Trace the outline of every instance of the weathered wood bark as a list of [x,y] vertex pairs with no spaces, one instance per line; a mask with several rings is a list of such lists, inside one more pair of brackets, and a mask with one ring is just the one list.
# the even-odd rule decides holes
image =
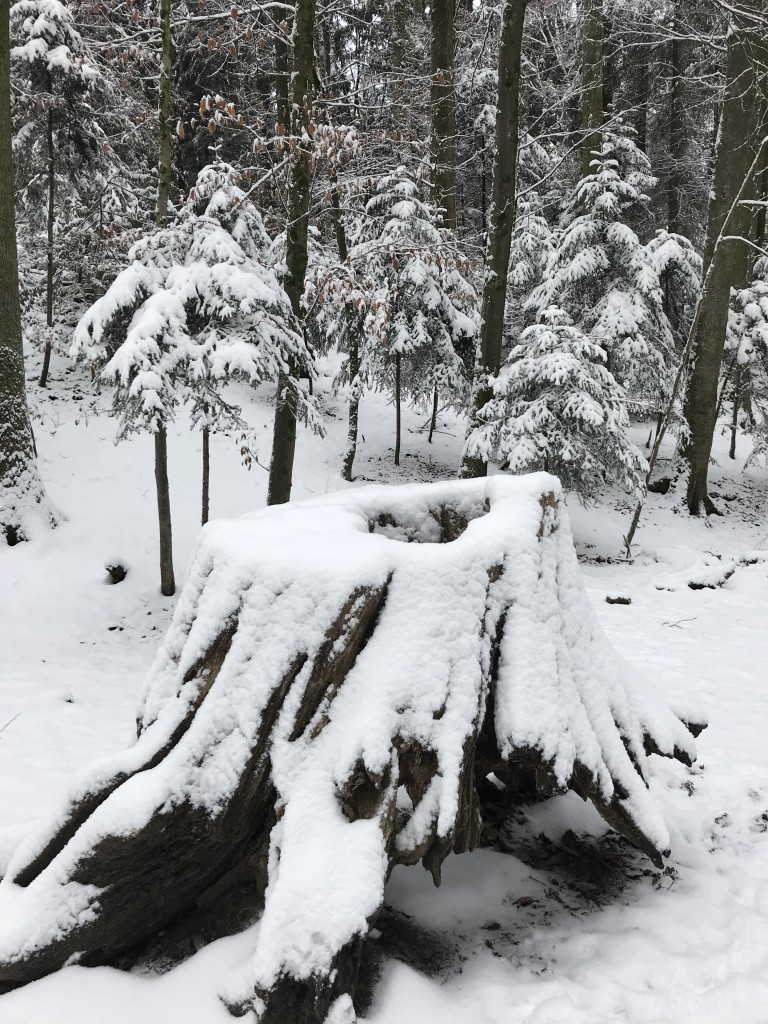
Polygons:
[[[286,273],[284,285],[296,317],[303,322],[302,298],[308,257],[308,234],[311,191],[311,142],[304,140],[305,133],[311,133],[312,86],[314,67],[314,44],[315,0],[297,0],[293,33],[294,44],[291,77],[291,97],[292,101],[291,134],[295,144],[287,201],[288,223],[286,227]],[[296,394],[287,376],[281,376],[278,383],[267,500],[269,505],[284,503],[290,501],[297,426]]]
[[444,224],[451,229],[456,229],[456,118],[454,80],[454,0],[433,0],[431,7],[431,74],[430,101],[432,109],[430,151],[434,200],[444,211]]
[[592,173],[591,163],[602,146],[602,128],[604,108],[603,81],[603,0],[582,0],[581,11],[581,75],[582,97],[581,105],[582,117],[582,177]]
[[[547,796],[572,790],[593,803],[607,821],[659,864],[669,839],[645,786],[646,758],[656,752],[691,764],[698,725],[687,726],[651,694],[651,687],[617,675],[617,663],[593,619],[581,582],[556,479],[541,476],[349,491],[231,523],[211,523],[205,531],[173,624],[148,682],[136,745],[84,773],[65,804],[11,867],[0,888],[0,985],[21,985],[76,959],[86,965],[109,962],[173,922],[212,922],[208,937],[246,926],[264,904],[252,971],[225,994],[233,1013],[259,1009],[261,1024],[322,1024],[336,998],[354,996],[361,945],[381,908],[384,883],[394,865],[423,863],[439,885],[441,864],[449,854],[469,851],[479,842],[488,774],[493,771],[510,799],[519,794]],[[411,806],[397,799],[404,788]]]
[[[519,121],[519,91],[523,33],[527,0],[505,0],[502,11],[498,74],[498,97],[495,136],[496,151],[494,155],[492,197],[482,304],[482,319],[479,356],[475,374],[470,422],[470,432],[479,425],[479,412],[491,397],[490,380],[500,370],[510,250],[516,214],[516,186]],[[464,450],[460,475],[466,478],[486,476],[487,466],[483,459]]]
[[10,545],[29,539],[29,529],[35,508],[40,512],[40,518],[52,525],[54,521],[37,470],[34,440],[27,407],[20,306],[14,201],[14,183],[11,144],[12,139],[9,30],[9,3],[4,0],[0,3],[0,539]]
[[[687,504],[691,514],[718,512],[708,494],[707,482],[709,462],[716,420],[718,384],[726,331],[731,288],[743,286],[750,262],[750,251],[747,241],[751,226],[750,209],[740,204],[733,210],[738,195],[750,198],[751,182],[744,182],[753,167],[756,143],[764,132],[763,111],[756,86],[755,50],[761,42],[757,23],[741,17],[732,24],[728,44],[726,83],[715,155],[714,180],[709,208],[704,263],[704,284],[697,312],[697,327],[693,344],[693,365],[688,381],[685,399],[685,414],[691,431],[684,454],[689,466]],[[743,5],[746,12],[757,13],[760,0],[749,0]]]

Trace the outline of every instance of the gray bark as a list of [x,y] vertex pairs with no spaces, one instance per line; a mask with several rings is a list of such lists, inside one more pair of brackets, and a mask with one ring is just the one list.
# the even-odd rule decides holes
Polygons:
[[[718,512],[708,494],[708,470],[717,414],[717,392],[727,324],[731,288],[743,286],[749,269],[750,251],[747,241],[751,227],[749,208],[733,205],[741,190],[749,199],[751,182],[745,180],[753,169],[756,142],[763,132],[764,113],[756,85],[755,49],[761,42],[754,22],[740,19],[732,24],[729,36],[725,94],[722,105],[715,157],[713,190],[709,206],[704,264],[705,286],[700,299],[692,351],[693,365],[687,385],[684,409],[691,433],[684,454],[689,466],[687,504],[691,514]],[[758,12],[761,0],[749,0],[743,4],[745,11]]]

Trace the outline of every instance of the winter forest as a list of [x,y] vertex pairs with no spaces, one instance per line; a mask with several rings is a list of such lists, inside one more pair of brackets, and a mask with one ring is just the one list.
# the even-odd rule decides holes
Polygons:
[[650,1024],[766,1024],[768,1000],[768,633],[768,1],[753,0],[0,0],[0,1023],[225,1024],[235,1016],[261,1024]]

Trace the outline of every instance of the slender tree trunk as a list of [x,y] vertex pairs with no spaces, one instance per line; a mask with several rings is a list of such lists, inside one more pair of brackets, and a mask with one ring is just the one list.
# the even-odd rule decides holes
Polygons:
[[278,130],[287,135],[290,128],[289,84],[290,74],[290,45],[288,37],[280,31],[275,41],[275,89],[277,105],[277,118]]
[[401,356],[399,352],[395,352],[395,398],[396,420],[396,433],[394,459],[395,466],[399,468],[400,462],[401,434],[401,382],[400,378],[401,364]]
[[[159,84],[159,155],[157,204],[156,219],[158,227],[164,227],[167,222],[171,177],[170,110],[170,97],[173,51],[171,28],[171,0],[160,0],[160,22],[162,46],[162,59]],[[154,434],[155,460],[155,472],[159,529],[161,592],[164,596],[172,596],[175,592],[175,581],[172,545],[172,523],[167,461],[167,437],[165,425]]]
[[[288,192],[288,222],[286,234],[286,267],[285,288],[296,317],[303,321],[301,304],[308,258],[308,234],[311,185],[311,144],[301,140],[311,126],[312,86],[314,66],[314,42],[315,0],[297,0],[293,33],[292,100],[292,136],[297,140]],[[296,394],[287,376],[279,378],[267,499],[269,505],[290,501],[296,437]]]
[[582,176],[587,176],[592,172],[591,163],[594,158],[593,154],[602,148],[602,129],[604,105],[603,82],[603,39],[604,33],[602,0],[582,0],[581,57],[582,101]]
[[406,13],[404,0],[394,0],[392,7],[392,85],[391,94],[392,98],[391,121],[392,128],[400,141],[405,133],[405,121],[402,98],[403,92],[403,76],[402,72],[404,55],[407,44],[406,29]]
[[[55,204],[55,157],[53,137],[53,110],[49,109],[47,116],[46,135],[48,166],[47,171],[48,183],[47,230],[47,266],[46,289],[46,322],[48,330],[44,351],[43,363],[39,383],[40,387],[46,387],[51,355],[52,343],[54,280],[54,226]],[[49,77],[49,92],[50,90],[50,75]]]
[[[732,24],[728,42],[726,83],[715,155],[713,191],[709,206],[704,268],[707,285],[700,298],[697,325],[693,346],[693,364],[686,391],[685,412],[690,430],[689,440],[684,453],[689,465],[687,504],[691,514],[718,512],[707,491],[708,468],[717,416],[717,393],[732,287],[742,287],[749,269],[750,250],[744,239],[750,235],[751,218],[748,208],[740,205],[734,210],[724,236],[723,225],[748,176],[753,172],[756,140],[762,133],[762,105],[759,101],[755,77],[754,48],[760,43],[753,23],[739,19]],[[743,0],[744,11],[757,12],[761,0]],[[745,198],[751,195],[751,183],[747,181]]]
[[203,526],[209,521],[210,473],[210,449],[209,445],[210,437],[210,427],[204,426],[202,432],[202,507],[201,522]]
[[161,593],[165,596],[172,596],[175,592],[175,585],[172,548],[172,525],[167,460],[167,440],[166,431],[163,426],[154,435],[155,463],[155,475],[159,526],[160,550]]
[[430,142],[434,199],[444,210],[444,224],[454,230],[456,226],[456,119],[454,81],[454,0],[432,0],[431,9],[432,30],[431,43],[431,78],[430,97],[432,118]]
[[738,421],[738,415],[741,393],[741,383],[742,373],[741,366],[737,366],[735,373],[732,413],[730,446],[729,455],[733,461],[736,457],[736,445]]
[[668,230],[673,233],[687,235],[687,223],[684,216],[682,194],[683,174],[682,170],[686,147],[685,116],[683,101],[684,41],[679,36],[679,3],[675,9],[673,25],[673,36],[670,46],[670,74],[669,131],[669,150],[670,162],[667,189]]
[[11,545],[28,539],[30,518],[33,513],[54,525],[54,519],[38,475],[33,435],[27,409],[19,291],[11,141],[12,137],[10,73],[9,0],[0,0],[0,539]]
[[432,443],[433,435],[436,428],[439,396],[437,387],[435,387],[433,394],[433,404],[428,439],[428,443]]
[[[479,413],[491,396],[491,379],[500,370],[510,249],[516,211],[516,181],[519,121],[519,90],[523,32],[527,0],[505,0],[502,12],[498,83],[498,97],[495,136],[496,148],[493,167],[493,194],[488,233],[485,279],[483,291],[479,362],[476,372],[469,434],[479,425]],[[465,448],[460,475],[464,477],[478,477],[487,474],[487,464],[481,459],[469,454]]]
[[[354,462],[356,456],[359,422],[360,382],[360,356],[358,322],[356,318],[354,322],[350,322],[348,331],[350,396],[349,404],[347,445],[342,466],[342,478],[351,482]],[[348,248],[345,230],[341,212],[339,195],[335,170],[331,170],[332,184],[330,197],[331,205],[331,214],[340,261],[345,264],[348,259]],[[351,318],[355,315],[347,311],[345,315]]]

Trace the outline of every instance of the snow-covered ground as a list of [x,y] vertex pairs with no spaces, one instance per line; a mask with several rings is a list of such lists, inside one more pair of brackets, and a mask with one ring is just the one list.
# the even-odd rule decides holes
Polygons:
[[[712,522],[692,520],[676,506],[676,496],[654,497],[641,524],[634,563],[618,560],[631,503],[621,498],[587,509],[571,498],[569,509],[590,595],[609,638],[627,659],[674,697],[697,697],[706,705],[711,727],[698,739],[700,762],[691,770],[657,759],[652,788],[674,839],[669,871],[664,875],[605,832],[602,821],[574,795],[543,803],[500,832],[493,848],[447,862],[440,891],[421,868],[396,869],[387,891],[389,913],[379,940],[386,951],[399,931],[407,962],[386,961],[367,1019],[377,1024],[579,1024],[766,1024],[768,1017],[768,635],[768,564],[758,554],[768,543],[766,478],[727,459],[725,438],[718,438],[713,479],[728,517]],[[93,412],[88,380],[59,360],[47,395],[31,385],[41,466],[51,496],[68,520],[32,544],[0,552],[0,875],[19,840],[60,799],[76,769],[131,742],[141,681],[174,608],[158,591],[152,441],[144,436],[114,447],[114,422]],[[253,934],[220,940],[162,978],[74,967],[0,998],[1,1024],[115,1024],[230,1021],[217,996],[229,972],[254,949]],[[430,447],[421,428],[426,416],[407,411],[401,470],[392,467],[394,412],[376,395],[363,402],[358,475],[376,481],[449,478],[457,465],[463,425],[449,416]],[[181,424],[169,440],[176,571],[182,580],[199,524],[200,439]],[[212,517],[236,516],[264,504],[266,473],[256,462],[244,469],[239,435],[212,440]],[[330,431],[324,441],[302,432],[297,449],[294,496],[318,495],[343,486],[338,473],[346,432],[345,403],[322,392]],[[272,414],[266,389],[254,400],[240,393],[254,431],[247,445],[261,463],[268,462]],[[758,553],[755,564],[740,564],[722,589],[690,590],[685,581],[722,560]],[[118,586],[107,585],[104,563],[116,558],[128,562],[129,576]],[[606,595],[631,597],[630,605],[606,604]]]

